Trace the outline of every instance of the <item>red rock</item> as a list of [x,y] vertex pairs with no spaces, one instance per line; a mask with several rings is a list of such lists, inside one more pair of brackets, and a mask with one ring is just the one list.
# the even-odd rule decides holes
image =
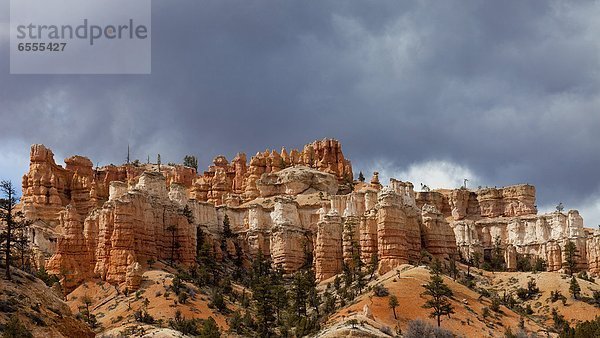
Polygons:
[[342,227],[340,215],[336,210],[331,210],[326,214],[322,214],[322,217],[318,224],[315,252],[315,268],[317,280],[323,280],[331,277],[341,272],[343,259],[342,242]]

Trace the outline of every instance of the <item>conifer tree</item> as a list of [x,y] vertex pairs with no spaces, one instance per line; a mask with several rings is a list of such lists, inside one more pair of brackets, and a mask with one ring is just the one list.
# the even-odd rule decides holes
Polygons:
[[373,277],[373,276],[377,270],[378,266],[378,256],[377,252],[374,252],[371,257],[369,264],[369,267],[368,272],[370,276],[369,275],[369,279],[370,281]]
[[230,222],[229,218],[227,214],[225,214],[223,221],[223,235],[225,238],[229,238],[233,237],[233,234],[231,230]]
[[[19,231],[24,235],[27,228],[31,225],[30,221],[26,220],[21,212],[15,212],[15,208],[17,203],[17,199],[16,190],[11,181],[0,181],[0,193],[5,196],[0,199],[0,220],[4,222],[5,228],[1,237],[4,244],[3,248],[5,259],[5,275],[8,280],[11,280],[10,264],[12,266],[12,255],[13,245],[17,239],[16,232]],[[20,239],[22,250],[22,257],[24,262],[24,253],[28,244],[28,239],[24,237]]]
[[573,295],[574,299],[578,299],[580,294],[581,289],[579,284],[575,276],[572,276],[570,283],[569,292]]
[[198,168],[198,161],[196,156],[191,155],[187,155],[184,157],[183,164],[185,166],[190,167],[196,169],[197,172]]
[[450,316],[450,314],[454,313],[453,307],[448,300],[453,296],[453,292],[444,282],[439,273],[431,273],[430,282],[424,285],[423,285],[426,290],[421,294],[432,298],[430,298],[422,307],[431,309],[430,317],[437,318],[438,328],[441,324],[441,316],[446,315]]
[[499,236],[496,236],[495,240],[494,241],[494,245],[492,251],[492,258],[491,262],[492,270],[497,271],[502,271],[504,268],[504,259],[501,245],[501,241]]
[[264,258],[260,251],[253,263],[252,267],[251,286],[253,299],[255,303],[257,332],[260,337],[271,337],[274,322],[275,324],[275,315],[276,311],[275,306],[277,300],[275,297],[274,287],[277,280],[272,269],[270,260]]
[[391,295],[389,298],[389,307],[393,310],[394,318],[397,319],[396,308],[399,305],[397,297],[395,295]]
[[575,270],[576,266],[576,256],[577,248],[575,244],[575,243],[570,240],[568,240],[564,247],[565,255],[565,259],[563,263],[563,266],[567,271],[570,276],[572,276]]

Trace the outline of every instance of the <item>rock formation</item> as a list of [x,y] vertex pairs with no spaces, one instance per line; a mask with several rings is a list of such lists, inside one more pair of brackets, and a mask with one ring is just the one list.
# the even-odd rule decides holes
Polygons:
[[142,266],[151,259],[175,260],[184,264],[191,264],[195,260],[196,228],[188,223],[179,206],[168,199],[164,176],[157,173],[144,173],[140,177],[137,185],[124,193],[122,184],[113,183],[110,190],[113,194],[103,206],[94,210],[83,221],[72,205],[68,205],[60,214],[60,226],[62,230],[62,236],[58,241],[56,252],[47,264],[47,271],[63,277],[63,283],[67,289],[77,286],[83,280],[95,276],[116,284],[125,283],[132,288],[139,286]]
[[[264,152],[252,158],[247,168],[244,154],[239,154],[230,165],[224,157],[217,157],[211,167],[202,176],[190,177],[188,168],[175,166],[149,167],[124,166],[93,169],[91,160],[78,156],[68,158],[66,170],[55,165],[50,151],[42,146],[33,146],[31,171],[24,182],[28,188],[24,202],[33,217],[43,216],[48,222],[58,224],[54,229],[59,239],[55,248],[46,247],[53,255],[47,264],[48,271],[62,276],[65,287],[72,288],[84,280],[95,276],[133,290],[139,285],[141,273],[147,261],[160,259],[185,264],[193,263],[196,251],[195,240],[199,227],[215,240],[220,236],[224,214],[229,217],[232,230],[240,235],[240,245],[249,256],[261,252],[288,273],[298,270],[312,255],[318,280],[322,280],[341,272],[343,261],[352,265],[356,255],[367,265],[375,255],[380,259],[379,272],[385,272],[398,264],[417,261],[423,248],[421,238],[431,245],[432,254],[445,257],[456,248],[449,225],[428,214],[426,218],[416,204],[414,191],[410,183],[394,180],[382,190],[376,173],[371,184],[351,193],[338,194],[351,177],[351,168],[341,153],[341,147],[336,140],[317,141],[300,151]],[[42,186],[55,198],[54,204],[39,199]],[[41,180],[45,172],[53,172],[61,179]],[[191,212],[193,226],[181,212],[186,206]],[[256,196],[248,201],[248,196]]]
[[260,179],[256,181],[256,185],[261,197],[267,197],[279,195],[290,195],[309,194],[321,191],[332,195],[337,193],[338,189],[338,183],[337,179],[334,175],[300,166],[297,166],[284,169],[280,171],[269,173],[265,173]]
[[275,202],[274,209],[271,213],[272,225],[271,229],[270,250],[270,255],[274,264],[283,268],[284,272],[289,273],[297,271],[304,263],[305,259],[304,253],[309,245],[308,236],[311,234],[302,228],[296,203],[293,199],[280,197],[276,197]]
[[[240,247],[245,257],[253,257],[260,252],[286,273],[294,273],[312,259],[317,279],[324,280],[341,272],[344,264],[353,265],[358,257],[366,265],[378,258],[378,273],[385,273],[404,263],[420,263],[425,256],[446,259],[458,252],[465,258],[478,251],[485,260],[498,241],[508,269],[515,269],[519,257],[543,257],[550,272],[561,269],[564,258],[564,245],[571,239],[577,246],[578,268],[600,273],[599,233],[583,230],[583,220],[576,210],[537,216],[534,186],[522,185],[473,191],[464,189],[415,192],[412,183],[391,179],[387,186],[382,185],[376,172],[369,183],[353,182],[350,162],[344,158],[338,140],[321,140],[305,146],[303,150],[266,151],[253,156],[247,164],[245,154],[238,154],[231,162],[219,155],[204,174],[197,175],[195,169],[176,165],[131,164],[93,168],[91,160],[80,156],[68,157],[65,169],[54,162],[52,151],[41,145],[32,145],[30,171],[24,176],[22,205],[27,217],[37,222],[32,237],[37,251],[52,257],[45,263],[50,272],[61,276],[64,286],[69,290],[88,278],[97,277],[131,290],[139,287],[147,261],[160,260],[187,265],[195,262],[198,231],[202,232],[220,258],[235,254]],[[226,239],[223,253],[220,245],[225,215],[236,237]]]
[[[246,164],[246,155],[241,153],[236,156],[230,164],[224,156],[218,156],[214,159],[213,164],[203,175],[195,179],[193,183],[195,193],[194,198],[200,201],[208,201],[218,205],[226,204],[227,195],[238,195],[241,200],[250,201],[264,194],[277,194],[278,190],[272,191],[267,188],[274,188],[275,180],[286,180],[285,176],[267,176],[264,182],[258,182],[264,174],[276,173],[290,167],[299,166],[304,166],[315,169],[319,172],[331,174],[336,178],[340,187],[348,191],[348,186],[353,180],[352,168],[350,162],[344,158],[339,140],[325,139],[306,145],[302,151],[292,150],[289,154],[285,148],[278,152],[274,150],[268,150],[258,153],[250,159],[249,165]],[[293,175],[295,171],[288,171],[285,175]],[[260,187],[267,189],[261,192]],[[297,186],[291,189],[299,189]]]
[[586,243],[587,258],[588,268],[590,272],[600,276],[600,231],[594,231],[588,235]]
[[461,189],[445,192],[441,200],[447,200],[451,207],[451,214],[447,215],[454,230],[458,248],[464,258],[478,251],[484,259],[488,260],[497,240],[504,254],[504,261],[508,270],[517,270],[517,258],[542,258],[546,263],[548,272],[561,270],[564,260],[564,246],[569,241],[575,242],[577,249],[576,257],[579,270],[588,269],[588,262],[593,262],[597,255],[588,251],[594,251],[593,238],[585,233],[582,218],[576,210],[570,210],[566,214],[560,211],[538,216],[535,204],[535,188],[530,185],[519,185],[501,188],[489,188],[472,191]]
[[339,273],[342,269],[343,256],[342,251],[342,229],[341,218],[334,208],[327,213],[322,210],[322,217],[318,224],[315,249],[315,261],[316,279],[321,280],[329,278]]

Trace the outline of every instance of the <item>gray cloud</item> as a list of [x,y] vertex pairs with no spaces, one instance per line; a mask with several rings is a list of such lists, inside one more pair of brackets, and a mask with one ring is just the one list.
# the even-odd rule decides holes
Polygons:
[[[220,152],[231,158],[239,150],[250,154],[268,147],[299,147],[315,138],[332,137],[340,139],[356,170],[371,170],[374,163],[383,163],[385,172],[414,175],[416,170],[432,163],[450,163],[472,173],[482,185],[502,185],[525,182],[537,185],[539,206],[550,206],[560,201],[573,208],[582,207],[599,219],[590,219],[590,224],[600,223],[600,181],[599,177],[600,83],[599,3],[589,1],[499,2],[470,1],[370,2],[182,1],[153,0],[153,74],[144,76],[8,76],[8,46],[0,41],[0,121],[0,152],[17,144],[44,143],[63,154],[82,153],[101,163],[122,162],[129,142],[135,157],[142,159],[160,152],[166,161],[178,161],[187,153],[197,154],[203,167]],[[0,22],[8,22],[8,0],[0,0]]]

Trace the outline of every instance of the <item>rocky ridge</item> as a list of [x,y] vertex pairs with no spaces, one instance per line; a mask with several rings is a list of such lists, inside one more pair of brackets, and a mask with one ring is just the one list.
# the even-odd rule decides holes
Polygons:
[[[64,168],[55,164],[52,151],[41,145],[32,145],[30,170],[23,178],[22,206],[26,216],[35,221],[31,235],[39,264],[45,264],[49,271],[60,276],[68,290],[90,278],[97,277],[129,289],[137,289],[149,260],[173,260],[184,265],[193,263],[196,252],[196,239],[200,230],[207,235],[217,256],[221,256],[222,225],[226,214],[239,246],[248,260],[260,252],[289,273],[296,271],[312,256],[318,281],[341,272],[344,264],[350,264],[357,249],[364,264],[368,264],[376,254],[379,262],[378,273],[383,274],[402,264],[418,262],[425,251],[434,257],[446,259],[458,253],[466,257],[477,251],[486,258],[496,238],[500,239],[508,269],[514,269],[518,255],[530,255],[545,258],[550,271],[560,270],[565,241],[572,240],[577,244],[579,268],[599,273],[598,234],[583,228],[583,221],[577,211],[538,215],[535,205],[535,187],[527,185],[473,191],[465,189],[415,192],[412,183],[393,179],[383,187],[376,172],[369,183],[352,181],[352,168],[335,139],[312,142],[301,151],[266,151],[253,156],[248,164],[244,154],[238,154],[230,164],[223,155],[217,157],[207,171],[198,176],[193,168],[181,166],[136,165],[108,166],[94,169],[89,159],[77,155],[66,159]],[[234,251],[235,247],[230,239],[224,250]]]

